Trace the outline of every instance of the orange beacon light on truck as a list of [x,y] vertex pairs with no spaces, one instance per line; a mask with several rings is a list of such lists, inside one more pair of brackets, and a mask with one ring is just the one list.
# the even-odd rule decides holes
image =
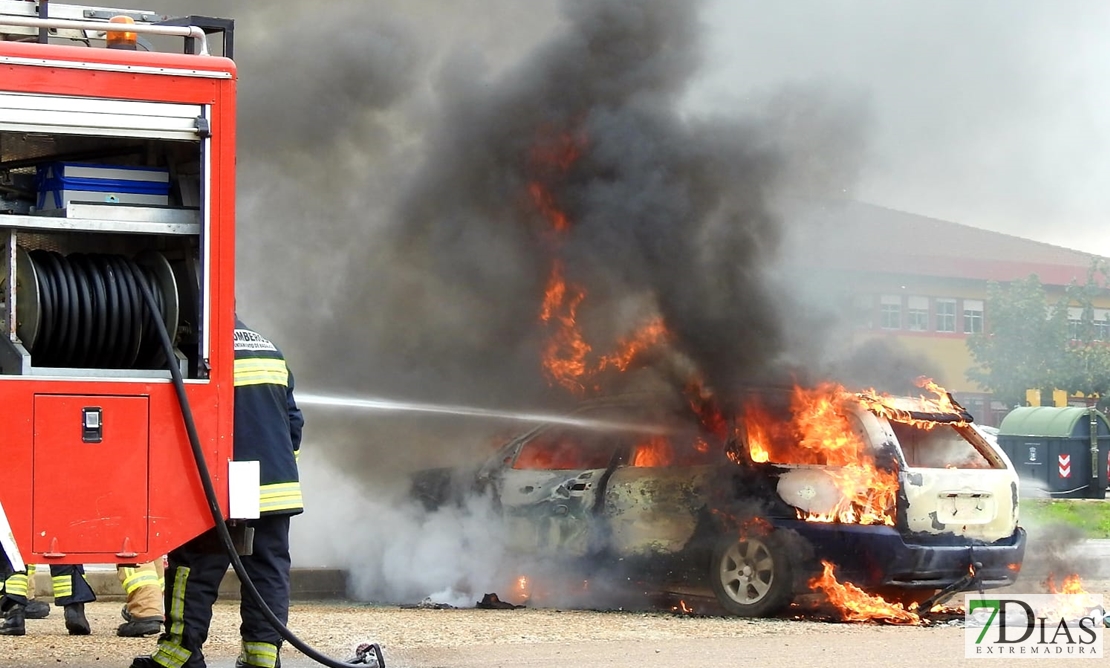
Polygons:
[[[135,32],[109,29],[106,33],[107,48],[124,49],[133,50],[137,49],[137,35]],[[117,24],[134,25],[134,21],[130,16],[113,16],[108,23]]]

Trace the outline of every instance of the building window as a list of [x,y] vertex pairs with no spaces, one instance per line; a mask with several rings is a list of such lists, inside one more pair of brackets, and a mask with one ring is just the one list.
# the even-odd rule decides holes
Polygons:
[[936,299],[936,332],[952,333],[956,331],[956,299]]
[[901,329],[901,297],[897,296],[883,295],[881,298],[880,323],[881,328],[889,330]]
[[923,332],[928,330],[929,313],[928,306],[928,298],[919,296],[910,296],[907,301],[907,307],[906,328],[911,331],[918,331]]
[[1068,307],[1067,311],[1068,321],[1068,331],[1069,339],[1076,340],[1080,339],[1080,334],[1083,316],[1083,309],[1078,307]]
[[1098,341],[1110,341],[1110,310],[1106,309],[1094,309],[1094,338]]
[[977,334],[983,332],[983,315],[984,303],[980,300],[963,300],[963,330],[965,334]]

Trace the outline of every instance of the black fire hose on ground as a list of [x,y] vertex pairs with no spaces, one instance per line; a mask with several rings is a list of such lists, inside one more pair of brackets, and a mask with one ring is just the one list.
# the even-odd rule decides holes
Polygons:
[[152,292],[146,281],[139,279],[138,284],[142,292],[145,303],[151,314],[167,359],[167,363],[175,388],[196,465],[221,544],[227,552],[234,570],[251,599],[257,604],[272,627],[291,645],[317,663],[334,668],[349,668],[352,663],[376,664],[379,668],[384,668],[385,664],[381,649],[376,643],[360,645],[353,660],[348,662],[341,662],[324,655],[293,634],[276,616],[268,606],[247,574],[233,542],[219,506],[211,476],[206,464],[187,396],[183,380],[169,336]]

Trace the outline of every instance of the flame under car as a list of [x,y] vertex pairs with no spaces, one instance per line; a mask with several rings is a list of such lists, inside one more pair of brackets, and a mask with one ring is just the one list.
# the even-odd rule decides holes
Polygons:
[[[859,401],[839,401],[833,413],[857,442],[854,461],[839,455],[792,463],[782,439],[799,441],[797,430],[782,429],[759,450],[752,423],[739,418],[726,437],[710,433],[675,412],[637,397],[583,406],[580,414],[661,428],[659,433],[590,430],[560,425],[542,425],[511,439],[475,472],[426,471],[416,479],[415,491],[432,506],[463,490],[478,489],[492,495],[501,511],[507,544],[523,558],[573,562],[587,573],[620,564],[621,572],[648,586],[708,589],[729,614],[764,617],[783,611],[821,570],[823,560],[835,565],[840,577],[867,589],[909,600],[923,600],[937,592],[1006,586],[1014,581],[1024,553],[1025,533],[1018,525],[1017,476],[1005,455],[978,431],[965,413],[888,412]],[[788,425],[790,404],[771,402],[770,424]],[[893,481],[890,490],[877,490],[876,480]],[[833,436],[822,434],[826,451]]]

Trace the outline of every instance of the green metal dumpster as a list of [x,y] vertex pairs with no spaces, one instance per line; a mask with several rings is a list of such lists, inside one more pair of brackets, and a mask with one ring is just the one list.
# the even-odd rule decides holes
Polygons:
[[[1079,407],[1025,407],[1015,409],[1002,420],[997,438],[1000,446],[1008,455],[1021,478],[1044,484],[1049,495],[1059,498],[1105,498],[1110,462],[1110,426],[1105,415],[1097,410]],[[1094,425],[1094,439],[1092,439],[1092,420]]]

